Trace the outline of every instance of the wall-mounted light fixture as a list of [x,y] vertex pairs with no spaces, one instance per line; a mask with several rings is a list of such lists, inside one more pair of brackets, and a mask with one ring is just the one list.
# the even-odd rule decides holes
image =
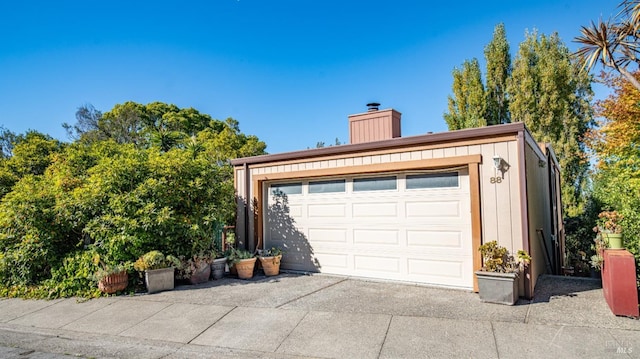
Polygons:
[[496,170],[501,171],[502,171],[503,167],[503,160],[500,156],[496,155],[494,155],[493,158],[494,166]]
[[495,169],[501,173],[502,177],[503,178],[504,178],[504,174],[510,167],[510,166],[503,158],[498,155],[494,155],[493,157],[493,161]]

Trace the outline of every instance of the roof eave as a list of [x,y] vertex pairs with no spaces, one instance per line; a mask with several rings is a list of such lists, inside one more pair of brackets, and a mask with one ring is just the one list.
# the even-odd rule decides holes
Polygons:
[[371,150],[388,149],[425,144],[431,144],[447,142],[452,142],[477,138],[482,138],[515,134],[525,130],[525,125],[521,122],[483,127],[478,128],[466,129],[414,136],[402,137],[379,141],[354,144],[349,144],[297,151],[240,158],[231,160],[232,166],[238,166],[272,162],[296,159],[301,159],[326,156],[330,155],[360,152]]

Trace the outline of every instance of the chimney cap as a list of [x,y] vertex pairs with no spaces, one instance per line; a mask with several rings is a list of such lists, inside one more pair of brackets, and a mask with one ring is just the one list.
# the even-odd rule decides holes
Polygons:
[[380,103],[375,102],[371,102],[366,105],[368,107],[368,111],[370,112],[374,111],[378,111],[379,109]]

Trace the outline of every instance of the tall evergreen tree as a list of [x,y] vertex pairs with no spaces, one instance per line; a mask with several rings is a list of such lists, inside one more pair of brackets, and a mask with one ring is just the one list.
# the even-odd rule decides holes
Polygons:
[[511,60],[510,47],[506,37],[505,25],[501,23],[495,27],[492,40],[484,49],[486,64],[486,86],[485,90],[486,102],[486,114],[487,124],[491,125],[509,123],[510,119],[508,109],[508,101],[506,89],[507,80],[511,73]]
[[582,211],[581,192],[585,183],[589,162],[585,152],[584,135],[593,123],[593,114],[589,102],[592,96],[589,74],[571,61],[571,55],[567,47],[555,33],[550,36],[540,35],[535,32],[526,34],[526,39],[521,43],[514,62],[512,75],[507,82],[507,90],[510,99],[509,106],[511,120],[524,122],[536,140],[551,143],[558,156],[562,170],[562,196],[566,213],[572,217]]
[[454,130],[466,128],[486,126],[487,122],[485,117],[486,107],[484,91],[478,59],[474,58],[471,61],[467,60],[462,64],[462,69],[454,68],[453,73],[453,97],[449,95],[448,102],[448,108],[449,112],[444,115],[445,120],[447,123],[449,130]]

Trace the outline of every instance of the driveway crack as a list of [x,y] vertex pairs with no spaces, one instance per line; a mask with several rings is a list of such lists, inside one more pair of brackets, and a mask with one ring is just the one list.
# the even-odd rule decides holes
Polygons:
[[219,318],[212,323],[206,328],[196,335],[190,340],[185,344],[191,344],[193,341],[194,340],[200,336],[206,331],[208,330],[217,323],[219,322],[229,314],[233,311],[239,307],[237,306],[235,306],[232,308]]
[[500,358],[500,355],[497,340],[495,331],[494,327],[493,322],[490,321],[489,323],[490,323],[492,333],[494,341],[494,343],[496,350],[496,355],[498,359]]
[[391,323],[393,320],[394,316],[392,314],[391,317],[389,320],[385,333],[383,340],[381,344],[380,349],[378,354],[378,358],[380,358],[383,349],[388,335]]
[[345,278],[339,281],[320,288],[318,289],[305,294],[292,299],[275,307],[276,308],[280,308],[286,305],[303,298],[309,296],[336,285],[348,280],[348,278]]

